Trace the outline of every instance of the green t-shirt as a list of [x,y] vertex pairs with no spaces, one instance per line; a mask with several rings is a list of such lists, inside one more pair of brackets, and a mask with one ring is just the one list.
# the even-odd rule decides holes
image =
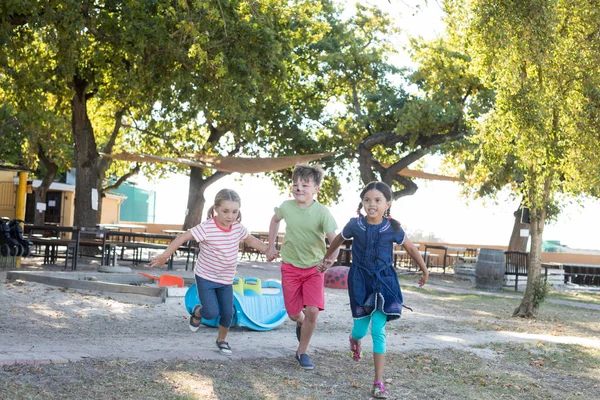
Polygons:
[[277,218],[286,222],[286,232],[284,236],[280,253],[282,260],[299,268],[306,269],[314,266],[324,257],[326,250],[325,237],[327,233],[333,232],[338,228],[335,220],[327,208],[315,200],[311,206],[304,208],[300,208],[295,200],[287,200],[282,203],[280,207],[275,207],[275,213]]

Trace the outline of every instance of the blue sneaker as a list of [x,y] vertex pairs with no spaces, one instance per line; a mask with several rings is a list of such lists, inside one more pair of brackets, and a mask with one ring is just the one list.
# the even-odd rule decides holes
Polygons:
[[308,355],[306,354],[300,354],[299,356],[297,353],[295,357],[298,362],[301,368],[306,370],[310,370],[314,369],[314,365],[312,364]]

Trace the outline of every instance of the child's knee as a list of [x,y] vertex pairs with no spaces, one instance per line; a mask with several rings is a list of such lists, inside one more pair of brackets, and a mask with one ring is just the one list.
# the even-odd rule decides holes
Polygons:
[[367,335],[369,327],[370,318],[365,318],[363,319],[355,320],[351,334],[353,339],[357,340],[361,340],[362,339]]
[[211,320],[217,318],[218,315],[219,317],[219,310],[215,308],[211,308],[203,307],[202,308],[200,312],[203,318],[207,320]]
[[310,306],[308,307],[306,307],[304,311],[305,318],[309,320],[310,321],[316,321],[318,317],[319,311],[320,310],[316,307]]

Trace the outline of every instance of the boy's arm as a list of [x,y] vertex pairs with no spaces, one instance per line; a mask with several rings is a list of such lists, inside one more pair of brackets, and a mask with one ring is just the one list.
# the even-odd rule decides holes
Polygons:
[[267,260],[271,261],[278,257],[278,252],[276,248],[277,240],[277,235],[279,230],[280,220],[275,213],[271,220],[268,237],[269,241],[268,247],[265,253],[267,257]]
[[188,230],[174,239],[164,251],[163,253],[157,256],[151,258],[147,266],[150,268],[158,267],[162,266],[177,249],[183,244],[189,241],[194,240],[192,233]]
[[341,232],[336,236],[334,231],[326,234],[328,240],[330,244],[322,261],[318,265],[318,271],[323,272],[332,265],[333,265],[338,256],[340,247],[344,241]]
[[423,273],[419,281],[419,286],[423,286],[427,282],[428,278],[428,270],[426,265],[419,251],[406,236],[402,245],[405,249],[411,258],[418,264],[420,268]]

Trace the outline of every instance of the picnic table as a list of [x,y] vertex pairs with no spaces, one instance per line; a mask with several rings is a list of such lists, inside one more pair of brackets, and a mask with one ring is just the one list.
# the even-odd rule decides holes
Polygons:
[[117,231],[125,230],[129,230],[129,232],[133,232],[135,230],[140,230],[144,232],[146,232],[147,228],[147,226],[134,224],[122,224],[116,223],[114,224],[97,224],[98,228],[102,229],[111,230],[119,230]]
[[[65,264],[64,270],[68,269],[68,261],[71,260],[71,269],[76,271],[81,246],[96,248],[102,248],[102,255],[104,255],[106,247],[106,238],[104,230],[71,226],[49,225],[40,225],[24,224],[24,233],[33,244],[34,248],[33,252],[43,256],[43,264],[56,264],[59,258],[65,258]],[[33,232],[42,232],[37,234]]]
[[177,235],[182,234],[188,231],[184,230],[180,230],[170,229],[164,229],[166,230],[162,230],[162,232],[171,235]]
[[[443,250],[442,265],[434,265],[443,269],[443,273],[445,273],[445,269],[449,266],[448,259],[456,258],[461,254],[466,254],[467,249],[463,247],[456,247],[452,246],[436,245],[426,244],[424,253],[423,257],[429,270],[432,258],[431,257],[434,253],[429,252],[429,257],[428,254],[428,250],[434,249],[439,250]],[[448,251],[452,251],[456,253],[448,254]]]
[[[169,234],[159,234],[140,232],[106,231],[106,235],[107,239],[106,246],[107,251],[106,264],[115,264],[117,257],[117,253],[120,253],[119,260],[126,261],[130,261],[135,265],[141,263],[147,263],[152,256],[149,251],[154,250],[164,251],[176,236]],[[192,250],[192,245],[188,242],[185,246],[181,246],[178,250],[184,251],[188,253],[188,261],[189,259],[189,254]],[[172,271],[175,253],[169,258],[167,269]],[[131,250],[131,258],[126,258],[126,250]]]
[[[412,259],[405,250],[403,250],[401,246],[397,246],[398,250],[393,250],[393,264],[395,268],[403,267],[407,267],[410,272],[412,266],[418,269],[418,268]],[[416,243],[417,244],[412,244],[418,249],[420,249],[420,244]],[[423,255],[422,251],[419,252]]]
[[565,283],[573,283],[583,285],[600,286],[600,265],[592,264],[588,264],[565,262],[563,266],[565,277]]
[[[243,241],[239,244],[239,252],[241,252],[240,258],[246,257],[249,261],[253,255],[255,259],[256,262],[260,256],[264,260],[265,255],[258,250],[248,245]],[[268,233],[249,232],[251,235],[255,237],[259,240],[266,244],[270,243],[269,242],[269,237]],[[280,245],[279,240],[280,236],[278,234],[275,238],[276,245],[276,249],[280,249]]]

